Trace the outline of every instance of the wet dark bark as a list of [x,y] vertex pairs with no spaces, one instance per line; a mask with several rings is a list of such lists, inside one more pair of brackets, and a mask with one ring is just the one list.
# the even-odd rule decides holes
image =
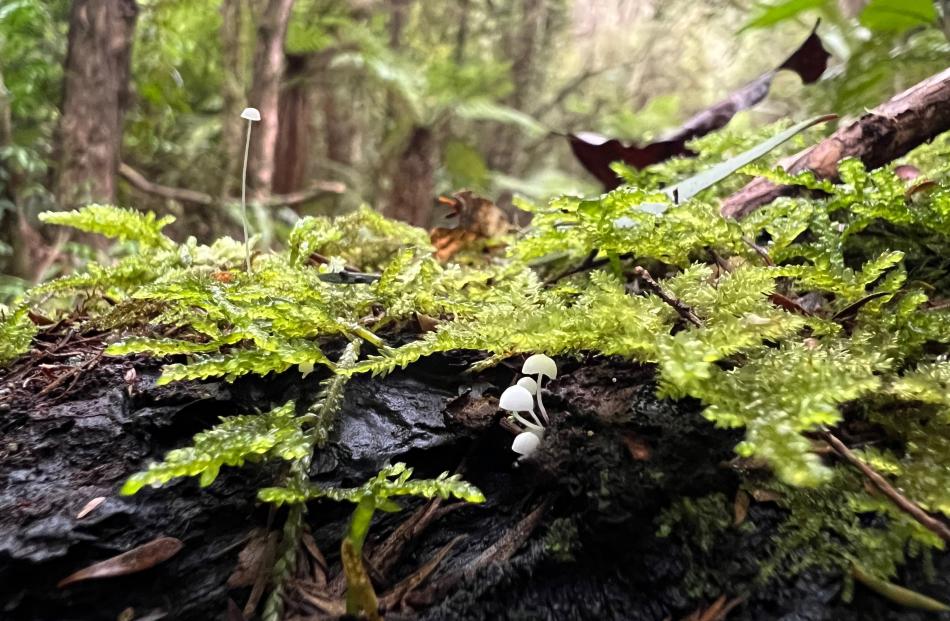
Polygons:
[[115,202],[122,133],[123,114],[129,99],[129,79],[132,39],[138,9],[134,0],[74,0],[71,7],[68,49],[65,66],[64,97],[58,132],[59,142],[59,158],[55,190],[56,199],[61,208],[73,208],[87,202]]
[[437,154],[437,144],[432,130],[426,127],[418,126],[412,130],[408,143],[396,160],[390,180],[389,194],[384,213],[389,217],[401,220],[417,226],[427,227],[430,223],[433,202],[435,198],[435,165]]
[[294,0],[268,0],[257,26],[257,41],[254,59],[250,98],[251,105],[260,111],[261,121],[256,123],[253,131],[256,136],[252,138],[251,153],[248,173],[252,196],[258,199],[264,198],[271,193],[274,179],[276,150],[279,130],[279,108],[280,88],[285,68],[284,42]]
[[[784,516],[772,502],[752,503],[744,527],[725,529],[705,551],[686,543],[691,533],[656,536],[658,515],[674,499],[720,493],[731,500],[739,482],[733,470],[722,466],[742,432],[715,429],[692,402],[657,401],[652,368],[612,360],[561,361],[562,373],[546,399],[553,421],[539,455],[517,464],[509,448],[511,436],[498,425],[497,398],[512,376],[504,367],[472,377],[460,373],[474,357],[458,352],[423,361],[383,379],[355,378],[347,387],[344,405],[329,445],[317,454],[310,474],[316,483],[354,485],[375,473],[385,462],[407,461],[423,477],[458,468],[487,495],[485,505],[452,509],[411,537],[404,552],[373,575],[380,593],[414,571],[451,540],[462,537],[430,578],[386,612],[386,619],[472,620],[516,618],[601,621],[681,619],[719,596],[747,598],[727,616],[732,621],[795,619],[806,621],[927,621],[933,614],[898,608],[858,585],[852,604],[841,602],[841,577],[819,572],[751,587]],[[284,511],[271,515],[255,501],[256,489],[280,481],[280,466],[226,468],[208,489],[187,481],[127,498],[115,493],[126,476],[225,416],[295,400],[304,407],[317,395],[320,378],[289,373],[276,378],[155,387],[156,365],[129,359],[108,359],[84,375],[72,392],[51,392],[52,401],[35,397],[43,388],[0,376],[0,389],[16,392],[0,406],[0,504],[0,572],[2,617],[11,621],[113,621],[131,607],[135,618],[170,618],[184,621],[226,618],[229,598],[243,606],[250,589],[226,586],[244,543],[258,528],[279,531]],[[178,537],[185,547],[172,559],[141,573],[55,588],[56,581],[87,565],[161,536]],[[338,582],[339,543],[352,507],[323,501],[312,504],[306,519],[315,543],[326,557],[331,585]],[[939,598],[950,592],[950,555],[935,557],[936,581],[929,581],[921,563],[911,562],[898,578],[903,585]],[[403,512],[377,515],[366,547],[370,556],[419,503],[407,502]],[[314,618],[313,600],[291,592],[286,618]],[[709,572],[704,595],[690,594],[687,576],[700,569]],[[75,515],[96,496],[107,499],[84,518]],[[324,588],[304,574],[300,587],[312,593]],[[139,371],[130,391],[126,376],[133,366]],[[533,527],[528,518],[544,507]]]

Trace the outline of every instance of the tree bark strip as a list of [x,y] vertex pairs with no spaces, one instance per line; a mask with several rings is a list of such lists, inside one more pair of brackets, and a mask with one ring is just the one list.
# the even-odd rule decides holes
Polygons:
[[388,217],[401,220],[416,226],[427,227],[430,223],[433,202],[435,198],[435,164],[438,146],[432,130],[423,126],[416,126],[412,131],[408,144],[399,155],[393,169],[389,194],[384,213]]
[[271,193],[275,169],[275,158],[279,127],[279,90],[285,66],[284,43],[294,0],[269,0],[259,20],[250,99],[251,105],[260,111],[261,121],[254,127],[249,167],[251,194],[258,201]]
[[[950,129],[950,67],[901,93],[872,110],[850,125],[841,128],[822,142],[780,162],[781,166],[791,173],[809,170],[821,178],[833,178],[837,176],[838,162],[847,157],[859,158],[869,169],[879,167],[907,153],[912,149]],[[741,218],[775,199],[796,192],[794,187],[776,185],[762,178],[757,178],[723,201],[721,212],[726,217]]]
[[309,57],[305,55],[286,55],[285,83],[279,94],[279,122],[275,153],[275,169],[272,186],[274,193],[285,194],[303,189],[310,172],[309,163],[313,133],[313,110],[314,106],[313,85],[309,77]]
[[114,202],[122,136],[123,114],[127,104],[132,41],[138,9],[134,0],[74,0],[71,9],[64,83],[64,98],[59,126],[59,163],[54,194],[61,209],[73,208],[87,202]]
[[221,42],[223,79],[222,96],[222,133],[223,171],[219,193],[221,197],[230,196],[239,178],[243,141],[243,134],[246,129],[246,123],[240,122],[239,115],[245,106],[246,98],[243,76],[244,63],[242,61],[241,36],[242,26],[242,0],[222,0],[220,8],[221,18],[221,26],[219,32]]

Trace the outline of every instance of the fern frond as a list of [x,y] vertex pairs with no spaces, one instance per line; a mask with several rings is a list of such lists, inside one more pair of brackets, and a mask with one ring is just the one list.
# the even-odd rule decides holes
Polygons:
[[160,219],[152,212],[145,213],[135,210],[106,205],[89,205],[73,211],[53,211],[41,213],[38,218],[45,223],[67,226],[86,232],[98,234],[118,240],[136,242],[144,249],[168,249],[173,247],[174,243],[160,231],[176,219],[172,216],[166,216]]

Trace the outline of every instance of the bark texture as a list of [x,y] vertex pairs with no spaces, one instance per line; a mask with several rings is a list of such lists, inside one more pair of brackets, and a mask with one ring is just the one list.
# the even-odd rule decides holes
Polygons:
[[221,19],[220,35],[222,54],[223,83],[222,130],[222,150],[224,154],[224,173],[221,179],[220,196],[226,197],[230,196],[239,179],[243,140],[246,123],[242,122],[239,117],[246,100],[244,89],[241,45],[242,7],[242,0],[223,0],[220,7]]
[[[833,178],[837,176],[839,161],[849,157],[859,158],[869,169],[879,167],[903,155],[923,143],[950,129],[950,67],[942,72],[919,83],[872,110],[856,121],[837,130],[833,135],[816,145],[780,162],[780,166],[793,173],[809,170],[822,178]],[[781,196],[793,193],[795,189],[788,186],[778,186],[762,178],[757,178],[722,203],[721,212],[726,217],[740,218]]]
[[257,40],[250,97],[251,105],[260,111],[261,121],[254,126],[249,167],[251,195],[257,199],[265,198],[272,190],[275,168],[275,158],[279,129],[279,101],[280,87],[285,67],[284,43],[294,0],[268,0],[258,23]]
[[134,0],[73,0],[71,11],[64,84],[64,98],[59,128],[59,162],[55,194],[61,208],[72,208],[87,202],[114,202],[121,143],[123,114],[129,98],[128,90],[132,40],[138,9]]
[[314,100],[312,82],[308,79],[309,67],[308,58],[304,55],[287,55],[286,60],[285,83],[279,94],[279,122],[275,156],[275,169],[272,188],[275,193],[289,193],[305,188],[309,174],[309,157],[313,133],[313,114]]
[[427,227],[430,223],[432,203],[435,197],[434,175],[437,146],[432,130],[426,127],[417,126],[413,130],[408,144],[400,154],[394,166],[385,214],[389,217],[405,221],[416,226]]

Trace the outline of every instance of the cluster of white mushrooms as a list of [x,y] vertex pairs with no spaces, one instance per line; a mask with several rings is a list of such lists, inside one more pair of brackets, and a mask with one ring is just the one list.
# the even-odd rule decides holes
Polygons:
[[[512,444],[512,451],[526,457],[536,451],[544,435],[545,425],[551,423],[544,407],[542,397],[542,384],[545,377],[552,380],[557,378],[557,366],[553,359],[545,355],[536,354],[527,358],[522,368],[522,373],[526,375],[504,391],[500,398],[499,407],[510,412],[512,418],[522,427],[523,431],[517,435]],[[534,411],[535,397],[541,419]],[[528,419],[521,415],[525,411],[532,420]]]

